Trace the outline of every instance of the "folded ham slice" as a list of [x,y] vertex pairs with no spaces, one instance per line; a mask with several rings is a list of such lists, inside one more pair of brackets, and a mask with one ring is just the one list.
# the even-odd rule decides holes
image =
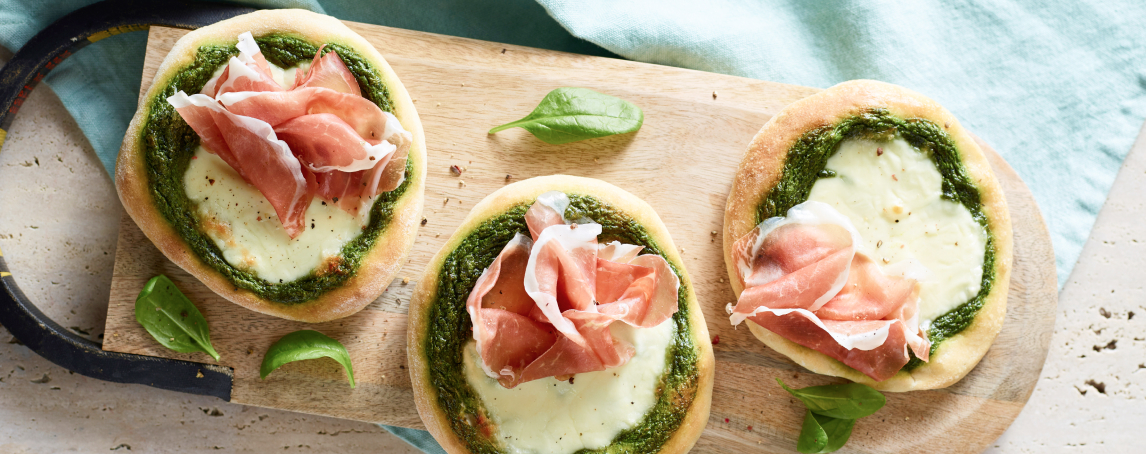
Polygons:
[[541,195],[525,215],[531,236],[517,234],[479,278],[466,301],[483,370],[507,389],[524,382],[549,377],[562,377],[619,366],[626,363],[635,353],[632,346],[611,336],[610,325],[618,321],[639,328],[651,328],[667,321],[677,310],[679,280],[663,257],[654,254],[638,255],[642,247],[614,242],[602,246],[596,241],[602,227],[595,223],[569,223],[562,216],[570,201],[564,193],[553,191]]
[[827,204],[809,201],[794,207],[785,216],[768,219],[735,243],[738,276],[744,289],[730,316],[731,322],[736,325],[747,319],[787,339],[830,356],[878,381],[882,381],[896,374],[910,359],[908,349],[924,361],[928,360],[930,345],[917,320],[919,284],[915,279],[885,275],[878,265],[865,255],[856,251],[861,238],[849,220]]
[[233,114],[224,109],[215,101],[202,94],[188,96],[181,91],[168,99],[180,114],[199,135],[205,148],[212,151],[235,169],[243,179],[257,188],[272,205],[287,234],[293,238],[305,231],[305,212],[313,197],[299,162],[294,156],[286,142],[277,139],[270,125],[257,119]]
[[296,72],[296,79],[293,88],[306,87],[324,87],[338,92],[361,96],[361,89],[356,79],[336,52],[332,51],[322,56],[323,45],[316,54],[308,71],[304,76],[301,72]]
[[207,82],[202,93],[214,97],[231,92],[248,92],[281,91],[285,89],[274,81],[269,65],[250,32],[246,32],[240,35],[236,46],[240,52],[238,56],[231,57],[220,76]]
[[180,115],[199,135],[204,148],[219,156],[262,193],[274,208],[288,235],[294,239],[305,230],[305,212],[314,196],[318,196],[355,215],[372,197],[397,188],[403,180],[412,135],[403,129],[397,118],[361,96],[361,87],[337,53],[318,51],[305,75],[299,70],[291,88],[287,89],[275,82],[269,65],[249,31],[239,36],[239,55],[232,57],[218,77],[208,82],[201,93],[189,96],[181,91],[168,99]]

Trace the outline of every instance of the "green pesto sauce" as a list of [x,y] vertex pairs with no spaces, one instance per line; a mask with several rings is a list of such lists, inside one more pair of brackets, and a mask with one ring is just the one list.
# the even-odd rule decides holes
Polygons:
[[[936,166],[942,178],[942,197],[959,203],[968,209],[973,219],[983,227],[987,234],[980,292],[974,297],[934,320],[929,330],[932,355],[943,341],[959,333],[969,326],[990,292],[994,281],[995,250],[994,235],[988,227],[988,220],[983,210],[978,189],[966,173],[953,140],[939,125],[924,119],[904,119],[895,117],[881,109],[874,109],[836,123],[806,132],[790,147],[780,181],[764,199],[757,210],[757,223],[774,216],[782,216],[792,207],[807,200],[813,185],[820,178],[831,177],[835,174],[826,168],[827,161],[843,141],[852,138],[867,138],[886,141],[900,136],[919,151],[928,154]],[[903,370],[911,370],[924,363],[913,355]]]
[[[215,70],[239,53],[235,46],[201,46],[192,63],[178,72],[164,88],[152,99],[142,138],[145,165],[152,195],[158,210],[202,261],[225,276],[238,288],[246,289],[267,300],[286,305],[292,305],[307,302],[340,285],[356,272],[362,259],[391,221],[395,204],[410,185],[413,162],[407,161],[406,179],[396,190],[378,195],[371,209],[370,220],[361,234],[343,245],[338,265],[318,276],[315,272],[294,281],[283,283],[265,281],[252,272],[234,267],[224,259],[221,251],[202,229],[193,203],[186,196],[182,178],[201,139],[165,99],[181,90],[187,93],[199,93]],[[356,52],[340,44],[327,44],[324,53],[335,49],[359,82],[364,96],[385,111],[394,112],[389,93],[377,70]],[[312,60],[319,47],[301,39],[285,35],[271,35],[255,39],[265,58],[275,65],[286,68]]]
[[[465,307],[466,301],[478,278],[516,233],[529,234],[524,216],[530,205],[518,205],[504,213],[487,220],[470,233],[445,260],[440,271],[436,299],[430,304],[424,348],[428,359],[431,385],[438,391],[438,404],[446,414],[453,430],[472,453],[502,453],[496,432],[491,438],[483,434],[481,422],[488,419],[480,399],[466,381],[463,370],[463,348],[472,336],[471,321]],[[682,281],[678,303],[679,310],[671,317],[675,326],[673,342],[666,354],[666,370],[657,389],[658,400],[638,425],[618,433],[610,446],[597,450],[583,449],[577,453],[649,453],[658,451],[681,424],[696,395],[699,378],[697,366],[698,350],[691,337],[687,289]],[[643,253],[663,255],[662,249],[639,223],[607,204],[591,196],[570,194],[571,204],[565,214],[566,219],[589,218],[602,225],[601,242],[615,241],[645,246]],[[670,266],[679,277],[682,273],[671,261]]]

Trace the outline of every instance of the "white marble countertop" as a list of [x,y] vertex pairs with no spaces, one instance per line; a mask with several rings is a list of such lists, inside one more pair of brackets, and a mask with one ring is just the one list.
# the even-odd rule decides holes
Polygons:
[[[1043,374],[1025,410],[989,452],[1140,452],[1134,440],[1146,421],[1146,312],[1146,219],[1142,218],[1146,179],[1146,139],[1140,139],[1124,165],[1079,262],[1060,295],[1058,320]],[[297,452],[417,452],[395,437],[374,425],[227,403],[215,398],[189,395],[142,386],[108,383],[73,374],[35,355],[0,327],[0,453],[129,450],[136,452],[264,451]],[[122,210],[111,181],[81,132],[49,87],[35,89],[10,129],[0,159],[0,247],[23,291],[51,318],[96,340],[102,335],[118,225]]]

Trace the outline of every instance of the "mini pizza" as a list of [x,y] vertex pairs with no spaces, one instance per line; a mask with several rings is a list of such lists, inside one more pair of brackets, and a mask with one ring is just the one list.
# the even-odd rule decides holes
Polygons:
[[724,247],[727,269],[738,300],[727,308],[734,326],[744,322],[758,339],[811,371],[841,377],[892,392],[946,387],[961,379],[981,360],[1003,324],[1012,258],[1011,227],[1004,196],[980,147],[949,112],[930,99],[901,87],[874,81],[848,81],[790,105],[768,122],[754,138],[738,170],[725,212]]
[[336,19],[302,10],[266,10],[232,18],[192,32],[180,39],[163,61],[128,130],[116,164],[116,185],[128,214],[161,252],[224,298],[255,311],[293,320],[319,322],[349,316],[379,297],[403,263],[416,235],[423,199],[426,161],[423,130],[411,99],[391,68],[375,48]]
[[415,400],[423,422],[448,453],[531,452],[562,453],[587,452],[679,453],[690,450],[707,422],[711,399],[714,361],[705,323],[689,278],[669,234],[655,212],[640,199],[616,187],[594,179],[565,176],[538,177],[509,185],[480,201],[430,263],[412,298],[408,328],[408,357]]

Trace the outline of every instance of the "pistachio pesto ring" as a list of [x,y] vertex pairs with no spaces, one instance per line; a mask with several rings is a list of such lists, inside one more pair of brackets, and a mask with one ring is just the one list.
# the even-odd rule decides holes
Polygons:
[[[972,370],[992,344],[1003,324],[1012,263],[1012,233],[1005,197],[980,146],[946,109],[918,93],[880,81],[848,81],[793,103],[769,120],[753,139],[739,167],[727,202],[724,225],[724,253],[731,284],[739,300],[732,316],[734,324],[746,319],[740,306],[750,288],[756,296],[766,281],[746,279],[746,254],[764,257],[765,232],[781,232],[778,226],[800,218],[821,217],[806,224],[835,223],[856,257],[842,277],[804,312],[821,317],[795,331],[787,321],[766,329],[760,325],[800,311],[766,308],[745,314],[750,331],[762,342],[813,372],[842,377],[890,392],[942,388],[955,383]],[[844,319],[831,305],[847,292],[854,302],[866,283],[849,276],[861,265],[876,274],[880,283],[902,279],[903,312],[856,316],[858,324],[879,321],[908,325],[896,340],[913,346],[897,349],[903,360],[880,379],[844,363],[878,349],[895,337],[895,330],[870,331],[865,339],[838,328]],[[755,232],[761,232],[755,248],[742,250],[754,237]],[[821,329],[833,337],[814,335],[801,335]],[[886,285],[873,293],[888,295]]]
[[[127,213],[163,254],[224,298],[254,311],[292,320],[320,322],[350,316],[378,298],[404,263],[415,237],[422,207],[426,161],[423,129],[411,98],[390,66],[371,44],[334,18],[303,10],[266,10],[243,15],[192,31],[180,39],[163,61],[128,128],[117,162],[116,186]],[[412,138],[401,185],[365,200],[355,216],[343,215],[316,196],[306,212],[307,242],[282,233],[282,224],[264,225],[276,212],[266,209],[267,201],[232,168],[202,147],[198,136],[167,99],[179,92],[200,93],[239,53],[236,37],[249,32],[268,63],[289,84],[290,70],[301,75],[322,48],[322,56],[335,52],[358,85],[362,97],[398,121]],[[254,207],[263,206],[262,212],[238,213],[250,217],[225,220],[207,208],[216,209],[221,203],[210,198],[237,197]],[[284,251],[311,249],[304,261]],[[273,239],[276,248],[250,253]]]
[[[617,187],[595,179],[557,175],[530,179],[506,186],[480,201],[430,262],[412,297],[408,327],[408,359],[417,409],[427,428],[448,453],[546,452],[687,452],[696,442],[707,421],[711,400],[714,360],[704,319],[681,259],[663,223],[647,203]],[[577,232],[600,228],[595,245],[634,245],[641,248],[638,258],[663,259],[679,286],[674,294],[676,312],[655,327],[642,329],[652,334],[629,335],[629,327],[618,322],[612,334],[634,346],[637,354],[620,366],[572,375],[550,376],[505,387],[487,371],[475,350],[475,330],[466,304],[495,262],[503,263],[504,252],[531,233],[526,220],[526,212],[552,194],[565,194],[568,206],[557,210],[574,224],[560,225]],[[495,287],[489,294],[512,293],[507,287]],[[540,234],[544,239],[556,225]]]

